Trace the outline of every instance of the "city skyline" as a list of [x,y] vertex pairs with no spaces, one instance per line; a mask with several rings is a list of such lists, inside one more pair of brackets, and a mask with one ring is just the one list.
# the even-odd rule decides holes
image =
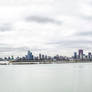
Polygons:
[[92,49],[92,25],[92,1],[90,0],[44,0],[2,0],[4,1],[0,1],[0,57],[9,56],[13,55],[16,56],[24,56],[26,52],[26,51],[30,49],[35,55],[38,53],[46,53],[50,55],[54,55],[60,53],[62,56],[62,54],[66,56],[72,56],[74,51],[76,51],[79,49],[84,49],[88,51],[91,51]]
[[13,57],[15,56],[11,56],[0,58],[1,63],[3,61],[7,62],[5,61],[9,61],[10,63],[15,62],[24,64],[22,63],[25,62],[26,64],[30,62],[32,65],[32,63],[37,64],[37,62],[42,63],[55,63],[53,62],[61,63],[59,62],[64,63],[69,63],[73,62],[71,63],[82,62],[91,62],[92,60],[92,52],[85,53],[85,51],[81,49],[77,50],[79,51],[73,52],[74,53],[71,57],[65,56],[59,54],[52,56],[47,55],[49,54],[43,53],[45,54],[39,53],[36,57],[29,49],[27,52],[24,56],[20,57],[21,56]]
[[75,50],[71,56],[62,55],[64,54],[62,53],[63,54],[59,53],[58,53],[54,55],[50,55],[46,53],[37,53],[36,55],[31,51],[30,50],[26,51],[26,53],[22,56],[18,55],[20,56],[13,56],[15,55],[8,56],[10,55],[3,57],[0,58],[2,59],[7,58],[8,60],[8,58],[12,59],[17,58],[24,58],[30,60],[31,58],[31,60],[35,58],[38,59],[36,58],[41,58],[39,59],[44,58],[51,57],[51,58],[59,56],[57,57],[65,57],[75,59],[81,59],[89,57],[92,59],[92,51],[86,51],[82,49],[78,49],[76,52]]

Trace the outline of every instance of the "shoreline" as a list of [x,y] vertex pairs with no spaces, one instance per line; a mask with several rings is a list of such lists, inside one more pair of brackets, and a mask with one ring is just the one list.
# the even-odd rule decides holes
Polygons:
[[45,62],[47,61],[37,62],[20,62],[10,61],[6,61],[4,62],[0,62],[0,65],[26,65],[39,64],[64,64],[77,63],[92,63],[92,61],[56,61],[50,62],[52,61]]

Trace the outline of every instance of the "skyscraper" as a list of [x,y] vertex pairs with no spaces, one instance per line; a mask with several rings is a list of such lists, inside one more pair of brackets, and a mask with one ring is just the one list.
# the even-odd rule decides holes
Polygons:
[[88,55],[88,59],[91,60],[91,52],[89,52]]
[[26,57],[27,60],[33,60],[33,57],[32,52],[28,51]]
[[42,58],[42,55],[40,53],[39,55],[39,60],[43,59]]
[[79,58],[79,59],[83,59],[83,50],[81,48],[79,51],[79,56],[78,54]]
[[43,56],[42,54],[42,60],[46,59],[45,58],[44,54]]
[[77,59],[77,52],[74,52],[74,59]]

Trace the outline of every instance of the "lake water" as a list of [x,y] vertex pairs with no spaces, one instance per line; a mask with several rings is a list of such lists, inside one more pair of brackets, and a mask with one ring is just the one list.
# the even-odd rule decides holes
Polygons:
[[92,64],[90,63],[77,63],[75,64],[47,64],[23,65],[1,65],[0,68],[0,92],[92,92]]

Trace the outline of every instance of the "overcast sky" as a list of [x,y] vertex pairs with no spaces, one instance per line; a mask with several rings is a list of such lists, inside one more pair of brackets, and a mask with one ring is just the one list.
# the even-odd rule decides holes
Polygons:
[[35,55],[36,55],[41,52],[46,54],[53,55],[57,54],[71,56],[75,50],[76,52],[80,47],[80,49],[84,49],[86,51],[92,51],[92,0],[0,0],[0,57],[12,55],[17,56],[17,55],[22,56],[26,54],[26,51],[30,49],[33,53]]

